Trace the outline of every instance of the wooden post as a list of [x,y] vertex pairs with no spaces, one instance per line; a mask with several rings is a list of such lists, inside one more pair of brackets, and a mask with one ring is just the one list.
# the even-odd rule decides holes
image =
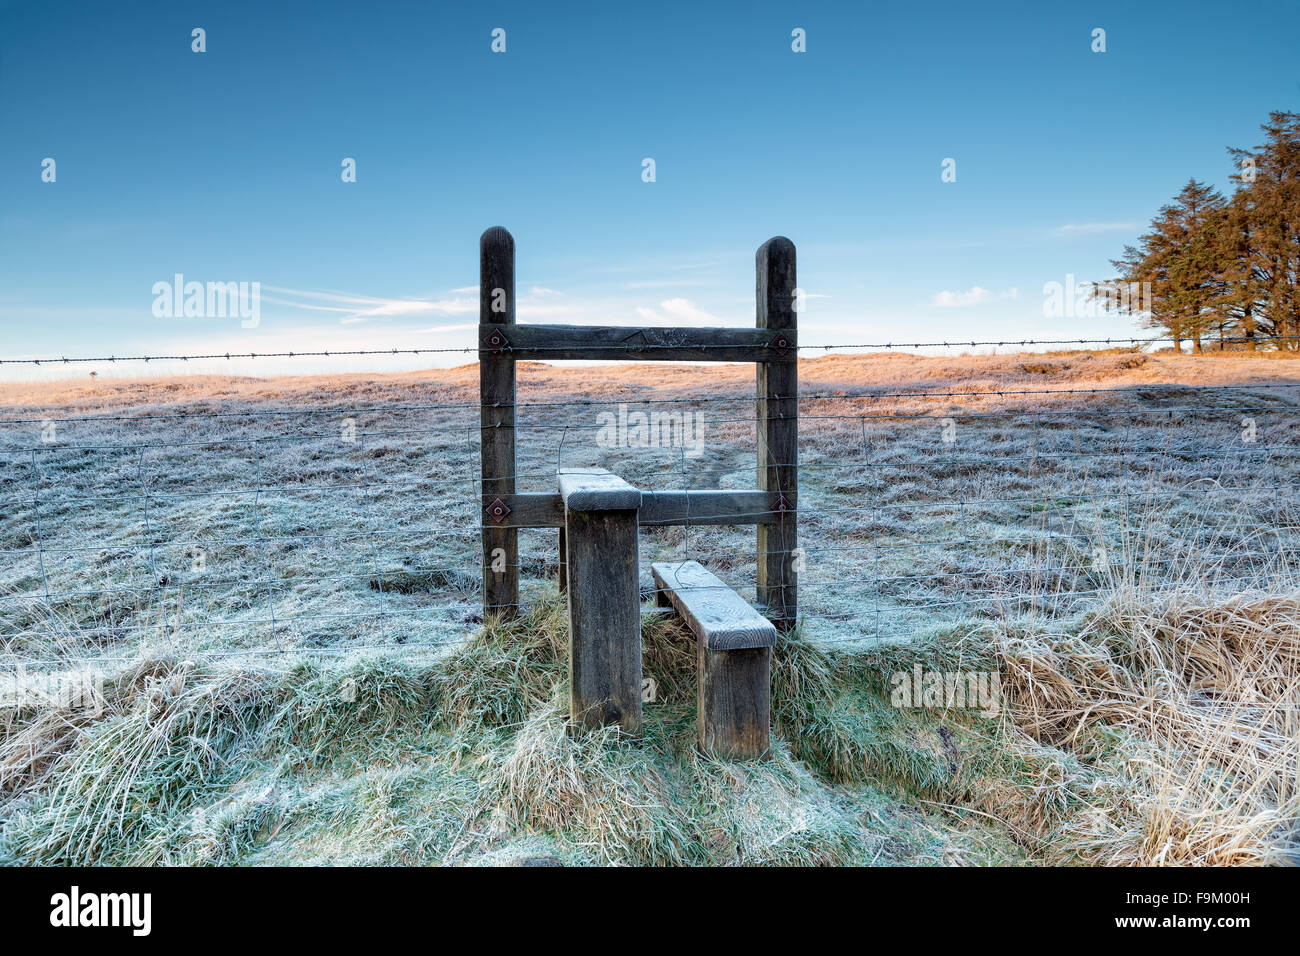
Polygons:
[[641,504],[639,491],[607,472],[588,471],[576,474],[560,473],[559,482],[566,509],[566,554],[568,565],[570,719],[576,726],[593,727],[616,723],[627,733],[638,734],[642,719],[642,667],[637,510]]
[[769,752],[770,696],[770,646],[719,651],[708,648],[705,641],[699,640],[697,644],[698,726],[699,745],[704,752],[729,759],[753,759],[765,756]]
[[778,359],[757,365],[757,443],[759,488],[770,495],[779,514],[776,522],[757,526],[757,596],[773,623],[782,631],[794,627],[798,612],[797,585],[793,551],[797,548],[798,434],[797,367],[797,348],[781,349],[782,333],[795,331],[796,254],[791,240],[777,236],[759,247],[756,258],[756,306],[757,328],[771,330],[770,347],[778,350]]
[[[515,360],[508,348],[497,350],[480,346],[479,359],[480,367],[483,587],[485,620],[492,617],[511,618],[518,613],[518,531],[512,527],[498,526],[493,517],[493,503],[513,495],[516,487],[515,422]],[[508,339],[515,320],[515,253],[513,236],[503,227],[491,227],[480,238],[480,326],[495,326]]]

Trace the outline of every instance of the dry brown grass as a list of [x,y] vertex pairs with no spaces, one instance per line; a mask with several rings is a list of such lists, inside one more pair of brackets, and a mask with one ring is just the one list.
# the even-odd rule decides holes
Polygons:
[[1300,847],[1300,650],[1300,596],[1245,595],[1211,600],[1196,594],[1175,594],[1154,605],[1130,592],[1115,594],[1091,627],[1078,634],[1004,640],[999,646],[1005,693],[1014,722],[1036,739],[1071,753],[1092,754],[1101,748],[1098,732],[1121,737],[1119,750],[1128,756],[1119,772],[1132,786],[1102,792],[1052,846],[1053,855],[1107,865],[1221,865],[1293,862]]
[[[1126,350],[1021,354],[930,356],[902,352],[864,355],[831,355],[799,361],[800,386],[804,391],[927,390],[948,389],[967,392],[1013,388],[1059,390],[1073,388],[1149,386],[1258,385],[1275,382],[1300,382],[1294,357],[1276,353],[1214,355],[1212,359],[1165,353],[1139,354]],[[450,369],[400,373],[282,376],[264,378],[193,375],[140,379],[94,378],[54,378],[48,381],[0,383],[0,404],[12,410],[57,410],[62,414],[104,412],[153,405],[229,411],[245,404],[348,408],[371,402],[418,401],[477,402],[478,364],[469,364]],[[521,402],[626,395],[627,388],[653,388],[659,398],[680,394],[752,394],[755,373],[750,365],[647,364],[585,366],[522,362],[517,367]]]

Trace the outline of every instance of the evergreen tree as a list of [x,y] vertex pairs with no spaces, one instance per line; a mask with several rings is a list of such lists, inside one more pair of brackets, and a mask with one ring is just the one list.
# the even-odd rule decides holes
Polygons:
[[[1241,338],[1252,351],[1262,342],[1300,352],[1300,113],[1274,111],[1262,128],[1265,143],[1250,150],[1230,148],[1237,167],[1232,179],[1238,184],[1230,200],[1209,186],[1191,179],[1171,202],[1162,207],[1136,246],[1126,246],[1122,257],[1111,262],[1120,275],[1094,286],[1094,294],[1113,308],[1141,316],[1147,326],[1165,329],[1178,348],[1189,337],[1198,353],[1206,336],[1215,335],[1222,351],[1230,338]],[[1134,287],[1149,289],[1149,296],[1139,300],[1131,294]]]
[[[1138,314],[1144,307],[1150,311],[1144,315],[1146,325],[1165,329],[1180,349],[1183,338],[1191,338],[1195,352],[1202,351],[1202,340],[1209,329],[1218,325],[1211,310],[1216,299],[1216,275],[1222,231],[1221,219],[1225,203],[1221,194],[1213,188],[1191,179],[1171,202],[1161,208],[1151,225],[1151,231],[1140,238],[1138,247],[1126,246],[1124,256],[1111,262],[1120,275],[1098,285],[1094,291],[1120,310]],[[1150,289],[1147,300],[1123,294],[1135,287]]]
[[1300,279],[1300,113],[1275,111],[1261,128],[1265,135],[1265,142],[1253,150],[1229,149],[1239,168],[1235,176],[1249,225],[1250,238],[1247,252],[1251,280],[1258,294],[1260,330],[1277,338],[1281,348],[1300,349],[1300,295],[1296,286]]
[[1228,337],[1244,339],[1247,350],[1253,351],[1257,349],[1260,336],[1271,333],[1271,324],[1261,308],[1262,287],[1253,264],[1255,222],[1247,193],[1240,189],[1219,212],[1212,222],[1216,255],[1215,273],[1212,279],[1211,309],[1216,319],[1220,350],[1225,350]]
[[1169,311],[1176,316],[1181,329],[1192,339],[1194,352],[1201,353],[1204,336],[1217,324],[1210,307],[1216,295],[1214,277],[1218,267],[1219,224],[1225,201],[1218,190],[1190,179],[1170,205],[1163,208],[1159,220],[1164,230],[1168,261],[1169,285],[1168,289]]

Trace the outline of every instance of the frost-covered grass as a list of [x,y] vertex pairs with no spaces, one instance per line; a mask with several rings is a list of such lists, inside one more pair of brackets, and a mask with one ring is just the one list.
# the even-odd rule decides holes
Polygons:
[[[477,401],[477,369],[372,378],[111,380],[0,386],[0,653],[8,670],[96,668],[106,676],[103,714],[44,705],[0,711],[0,858],[12,862],[862,863],[1244,863],[1294,860],[1297,844],[1296,390],[1257,387],[1297,379],[1283,360],[1073,353],[936,360],[897,355],[801,362],[802,393],[843,396],[801,403],[801,627],[774,659],[774,755],[758,765],[717,763],[694,751],[692,649],[681,629],[648,611],[643,643],[659,691],[641,740],[566,732],[564,610],[555,592],[555,533],[521,532],[521,575],[531,612],[510,627],[480,626],[476,411],[446,406]],[[707,420],[705,452],[597,446],[598,405],[536,405],[519,408],[520,490],[552,490],[556,465],[600,464],[647,488],[750,487],[754,475],[752,372],[748,367],[524,368],[519,369],[521,403],[678,401]],[[753,529],[698,527],[642,530],[642,562],[691,555],[753,597]],[[920,664],[925,670],[996,672],[1005,698],[997,720],[956,708],[901,709],[890,704],[891,676]],[[919,390],[999,395],[906,397]],[[1193,394],[1187,384],[1248,386]]]
[[[457,649],[410,660],[363,658],[266,670],[159,659],[143,661],[107,684],[102,715],[42,708],[16,714],[0,747],[0,858],[12,863],[257,863],[261,862],[799,864],[1019,859],[1024,852],[986,820],[955,821],[908,792],[910,767],[883,764],[877,781],[850,778],[792,754],[790,744],[779,738],[770,759],[749,765],[710,760],[694,750],[693,707],[688,636],[675,624],[653,615],[646,621],[647,672],[668,695],[648,708],[644,735],[631,741],[612,729],[578,735],[565,728],[564,608],[550,600],[510,626],[491,627]],[[804,725],[789,697],[794,687],[830,701],[846,692],[848,676],[837,677],[824,655],[793,637],[780,657],[774,687],[786,729],[796,736]],[[850,719],[839,730],[817,730],[820,741],[864,734],[871,724]]]

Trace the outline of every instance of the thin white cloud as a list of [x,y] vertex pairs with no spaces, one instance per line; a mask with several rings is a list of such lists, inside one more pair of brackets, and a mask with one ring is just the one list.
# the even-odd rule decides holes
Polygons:
[[334,306],[316,305],[288,300],[266,295],[261,295],[260,302],[288,306],[294,308],[313,311],[337,312],[351,314],[356,310],[349,308]]
[[1118,232],[1134,232],[1139,228],[1138,224],[1121,222],[1097,222],[1093,223],[1072,223],[1063,225],[1054,230],[1054,236],[1065,237],[1077,235],[1095,235]]
[[263,301],[298,309],[342,313],[341,324],[356,324],[374,319],[417,316],[458,315],[471,313],[478,308],[478,300],[459,295],[446,299],[387,298],[357,295],[343,292],[298,290],[267,286],[268,290],[292,298],[263,297]]
[[978,304],[987,300],[991,294],[988,289],[974,285],[971,289],[963,291],[953,291],[945,290],[938,293],[932,298],[932,306],[946,308],[955,308],[966,307]]
[[668,317],[698,323],[718,324],[717,317],[705,310],[700,308],[688,299],[681,297],[674,297],[661,302],[660,307]]
[[413,334],[423,334],[438,333],[455,332],[471,330],[475,330],[479,327],[478,323],[462,323],[412,330]]
[[647,307],[637,307],[634,312],[643,319],[653,324],[666,325],[682,322],[701,324],[717,325],[720,321],[717,317],[705,310],[700,308],[690,300],[682,297],[675,297],[660,301],[658,310]]

